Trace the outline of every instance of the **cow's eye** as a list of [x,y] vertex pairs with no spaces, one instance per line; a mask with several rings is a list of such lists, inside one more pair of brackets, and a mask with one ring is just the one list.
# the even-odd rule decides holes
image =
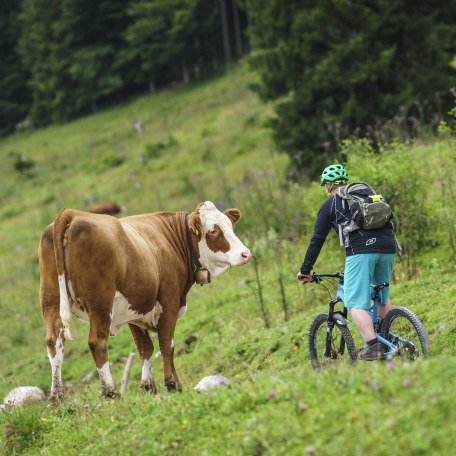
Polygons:
[[214,235],[215,235],[217,231],[216,230],[215,228],[214,228],[210,230],[210,233]]

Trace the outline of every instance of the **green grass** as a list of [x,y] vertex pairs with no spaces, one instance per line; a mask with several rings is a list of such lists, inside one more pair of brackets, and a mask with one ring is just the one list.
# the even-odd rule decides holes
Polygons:
[[[176,327],[176,367],[185,388],[182,394],[168,394],[162,384],[162,362],[154,359],[153,368],[159,391],[156,397],[139,392],[141,369],[137,358],[133,364],[128,394],[124,400],[101,401],[97,375],[84,384],[81,378],[96,370],[87,345],[88,326],[74,319],[71,329],[77,340],[67,343],[63,373],[66,401],[54,408],[43,404],[0,415],[0,454],[187,454],[191,455],[374,454],[450,454],[456,429],[455,394],[456,357],[455,268],[444,243],[430,246],[418,259],[419,271],[412,280],[406,280],[405,266],[397,263],[391,297],[395,305],[407,306],[419,315],[430,336],[432,358],[414,363],[395,363],[391,370],[385,363],[342,365],[319,373],[311,370],[307,350],[307,335],[313,316],[326,309],[328,298],[322,287],[297,285],[294,277],[302,258],[317,209],[324,197],[318,184],[294,186],[297,204],[304,207],[306,235],[297,241],[284,240],[282,264],[290,318],[285,322],[277,279],[280,267],[270,247],[271,238],[257,239],[262,212],[249,199],[258,182],[272,186],[276,196],[288,163],[285,156],[269,153],[273,143],[265,123],[271,107],[262,105],[247,88],[253,77],[240,68],[223,77],[179,91],[141,97],[123,106],[67,124],[0,141],[0,313],[0,398],[18,385],[36,385],[49,390],[50,372],[44,340],[44,329],[38,301],[39,278],[36,251],[40,234],[63,206],[87,209],[86,199],[111,199],[126,207],[129,214],[162,210],[192,210],[198,201],[209,199],[222,206],[235,205],[245,210],[239,229],[258,254],[261,278],[271,327],[267,330],[258,307],[253,266],[231,269],[209,286],[193,288],[189,296],[189,311]],[[109,341],[109,355],[114,378],[118,386],[127,356],[135,348],[127,326]],[[343,268],[343,255],[333,238],[326,245],[317,264],[319,272]],[[204,396],[192,391],[198,381],[215,370],[229,377],[229,386]],[[437,142],[414,148],[414,155],[427,158],[429,167],[452,149],[451,143]],[[29,177],[14,170],[15,154],[25,155],[37,164]],[[140,136],[131,128],[134,118],[144,121],[146,131]],[[190,334],[198,338],[187,352],[180,350]],[[263,201],[266,206],[270,194],[265,192]],[[252,173],[257,180],[249,184]]]
[[[283,372],[271,372],[267,375],[257,374],[252,380],[240,381],[224,389],[203,396],[187,390],[182,395],[145,397],[133,391],[125,401],[99,402],[94,391],[84,391],[53,411],[46,405],[12,413],[3,421],[10,435],[8,447],[44,454],[104,454],[111,451],[117,454],[228,454],[306,454],[314,450],[315,454],[451,454],[456,414],[452,404],[456,398],[452,384],[456,369],[456,362],[452,359],[446,362],[443,370],[439,360],[396,366],[389,370],[385,364],[359,365],[355,368],[341,368],[315,373],[302,366]],[[22,441],[20,432],[27,432],[27,439]],[[32,438],[28,435],[32,428],[36,432]],[[276,395],[270,396],[273,388]]]

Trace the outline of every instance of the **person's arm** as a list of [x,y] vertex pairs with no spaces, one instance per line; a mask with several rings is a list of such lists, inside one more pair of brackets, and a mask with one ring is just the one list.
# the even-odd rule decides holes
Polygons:
[[331,204],[327,203],[323,204],[318,213],[316,222],[314,232],[305,255],[304,260],[300,269],[301,274],[306,276],[309,275],[317,259],[322,247],[331,228],[330,219],[330,212]]

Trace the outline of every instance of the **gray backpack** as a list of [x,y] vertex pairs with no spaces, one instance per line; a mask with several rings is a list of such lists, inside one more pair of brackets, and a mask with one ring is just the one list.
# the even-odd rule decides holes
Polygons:
[[390,206],[381,195],[377,194],[372,187],[367,184],[362,182],[358,182],[343,186],[337,189],[337,193],[341,198],[344,209],[347,203],[351,213],[351,219],[339,224],[339,234],[341,245],[347,247],[349,243],[349,233],[358,229],[364,229],[369,230],[384,227],[393,217],[393,213]]

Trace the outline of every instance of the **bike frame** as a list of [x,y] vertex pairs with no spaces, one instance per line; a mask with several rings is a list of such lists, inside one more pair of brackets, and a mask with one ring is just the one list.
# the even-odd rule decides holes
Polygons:
[[[390,358],[394,356],[398,349],[397,345],[389,341],[381,336],[379,328],[378,311],[378,307],[381,302],[380,299],[379,289],[374,289],[373,306],[369,310],[374,326],[377,338],[381,342],[387,347],[389,348],[389,351],[385,353],[386,358]],[[395,334],[390,332],[389,334],[391,338],[392,338],[403,343],[411,343],[411,342]],[[360,333],[364,340],[365,340],[364,336]]]
[[[378,340],[382,343],[389,348],[389,351],[385,353],[386,358],[392,358],[396,352],[398,347],[394,344],[381,336],[379,329],[378,308],[380,302],[380,296],[378,288],[375,292],[373,299],[373,306],[368,311],[370,315],[373,322],[375,332]],[[364,335],[359,331],[364,341],[365,339]],[[404,341],[404,340],[396,336],[399,340]]]
[[[326,277],[337,278],[339,280],[337,292],[337,296],[329,302],[328,323],[328,330],[326,340],[325,356],[328,357],[331,355],[331,339],[330,334],[335,324],[342,325],[349,325],[349,320],[347,319],[348,313],[348,308],[344,306],[342,312],[333,310],[338,302],[344,303],[344,287],[343,285],[344,277],[343,273],[338,272],[333,274],[313,274],[313,281],[320,283],[322,278]],[[380,288],[370,285],[374,288],[373,305],[368,311],[372,319],[377,339],[387,347],[389,351],[385,353],[386,358],[392,358],[398,349],[398,346],[391,342],[381,336],[379,328],[378,309],[381,302],[380,297]],[[392,333],[389,333],[393,338],[403,343],[408,341]],[[340,353],[344,352],[344,339],[341,338]],[[362,338],[365,341],[364,335],[360,332]],[[385,283],[382,288],[390,285]]]

